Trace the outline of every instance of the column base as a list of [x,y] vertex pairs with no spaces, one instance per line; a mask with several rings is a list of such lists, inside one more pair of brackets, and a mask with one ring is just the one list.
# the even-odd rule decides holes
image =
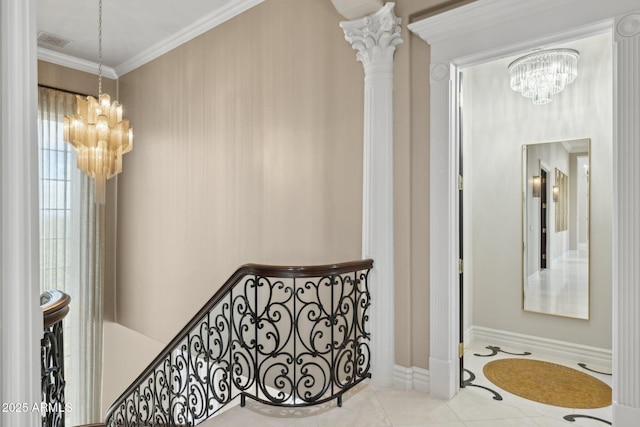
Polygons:
[[458,387],[456,383],[456,371],[459,367],[458,362],[441,360],[431,357],[429,360],[429,385],[430,395],[433,397],[448,400],[452,399],[458,391]]
[[618,427],[635,427],[640,425],[640,408],[629,407],[613,402],[613,426]]

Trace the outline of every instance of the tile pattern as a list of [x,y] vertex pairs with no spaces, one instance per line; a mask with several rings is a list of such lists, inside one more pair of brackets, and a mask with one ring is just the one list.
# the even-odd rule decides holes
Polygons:
[[[506,357],[537,357],[533,356],[515,356],[500,352],[493,357],[476,357],[474,353],[487,354],[486,343],[476,343],[465,352],[465,366],[476,375],[475,383],[496,390],[504,397],[504,401],[494,401],[491,393],[481,388],[469,387],[462,390],[450,401],[439,400],[421,392],[377,388],[369,384],[360,384],[345,395],[342,408],[337,408],[335,401],[315,407],[290,409],[268,407],[248,400],[245,408],[235,407],[200,425],[206,427],[222,426],[227,427],[374,427],[381,426],[412,427],[567,427],[572,425],[582,427],[602,427],[608,425],[590,418],[576,418],[575,422],[564,420],[564,416],[574,413],[611,420],[611,407],[589,410],[573,410],[532,402],[496,388],[482,374],[482,366],[489,361]],[[549,361],[580,369],[576,363],[556,358],[544,357]],[[612,377],[583,370],[610,385]],[[591,367],[607,372],[608,367]],[[518,349],[503,349],[520,354]]]

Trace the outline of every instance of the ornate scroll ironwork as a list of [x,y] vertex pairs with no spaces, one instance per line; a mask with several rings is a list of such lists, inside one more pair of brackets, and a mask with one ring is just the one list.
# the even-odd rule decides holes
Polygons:
[[41,375],[42,397],[43,407],[47,409],[42,411],[43,423],[44,427],[65,427],[63,407],[64,409],[64,390],[65,386],[64,371],[63,330],[61,320],[44,330],[44,335],[41,341]]
[[367,282],[372,260],[317,267],[276,267],[247,265],[240,268],[112,406],[107,413],[107,426],[162,425],[196,425],[212,416],[227,403],[240,395],[243,403],[247,397],[269,405],[292,407],[309,406],[337,399],[340,405],[342,394],[369,376],[370,354],[367,325],[370,296]]
[[40,408],[42,415],[42,427],[65,427],[64,411],[65,405],[64,390],[65,386],[64,369],[63,329],[62,322],[69,310],[70,297],[65,293],[55,290],[43,292],[40,299],[44,322],[44,333],[41,342],[41,381],[42,403]]

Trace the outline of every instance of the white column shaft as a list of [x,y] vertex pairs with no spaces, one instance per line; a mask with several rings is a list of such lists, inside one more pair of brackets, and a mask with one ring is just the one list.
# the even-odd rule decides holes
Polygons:
[[393,128],[388,122],[392,116],[392,74],[381,73],[373,75],[367,74],[365,80],[365,113],[364,146],[365,165],[363,181],[365,192],[363,199],[363,257],[375,259],[371,283],[372,300],[371,321],[372,345],[372,379],[374,384],[387,387],[392,385],[394,362],[394,324],[393,320],[394,282],[393,213]]
[[640,288],[639,284],[640,270],[640,224],[639,220],[640,204],[640,128],[637,121],[640,116],[640,11],[617,18],[615,22],[615,68],[616,72],[615,115],[614,133],[617,142],[614,146],[614,232],[613,254],[614,264],[613,329],[618,332],[613,336],[613,425],[622,427],[638,425],[640,418],[640,365],[637,360],[640,349]]
[[[444,209],[432,209],[430,215],[430,230],[431,248],[438,247],[430,252],[430,284],[446,283],[451,285],[445,286],[431,286],[430,313],[430,346],[431,350],[429,362],[430,380],[430,392],[432,396],[445,399],[453,398],[458,388],[458,359],[456,351],[458,340],[457,333],[458,319],[456,310],[443,310],[443,307],[454,307],[458,305],[456,284],[458,283],[457,272],[452,269],[454,264],[449,261],[458,258],[456,213],[457,209],[456,201],[452,195],[456,194],[455,184],[451,177],[457,176],[455,144],[445,143],[431,143],[430,164],[430,194],[432,206],[448,207]],[[450,89],[453,84],[450,77],[449,65],[440,63],[431,65],[431,111],[441,110],[443,105],[449,105]],[[447,141],[454,125],[451,121],[455,114],[449,114],[445,111],[440,111],[442,119],[448,117],[450,122],[448,126],[431,126],[431,141]],[[455,109],[453,104],[450,108]]]
[[370,277],[371,305],[370,328],[372,336],[371,343],[371,362],[372,382],[378,386],[387,387],[393,384],[394,356],[394,306],[393,169],[393,57],[396,45],[402,42],[400,35],[399,19],[393,15],[394,3],[387,3],[380,11],[373,15],[357,20],[340,23],[346,38],[358,52],[356,58],[363,63],[365,74],[363,175],[363,257],[374,259],[374,267]]
[[38,206],[37,122],[36,33],[36,0],[3,0],[0,12],[1,67],[0,71],[1,115],[0,134],[0,224],[0,273],[1,277],[0,298],[0,402],[15,405],[0,413],[0,425],[16,427],[34,427],[41,424],[40,412],[34,411],[33,405],[41,403],[40,380],[40,340],[43,329],[42,313],[39,306],[38,261],[39,257]]

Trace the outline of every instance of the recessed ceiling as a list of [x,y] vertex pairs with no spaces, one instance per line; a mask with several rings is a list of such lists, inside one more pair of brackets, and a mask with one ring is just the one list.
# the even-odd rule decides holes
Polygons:
[[[103,0],[102,25],[102,38],[104,74],[112,78],[130,71],[250,8],[265,0]],[[49,33],[49,40],[56,42],[57,38],[70,41],[63,47],[59,46],[63,43],[44,44],[39,42],[39,58],[85,71],[97,73],[98,51],[98,0],[37,0],[38,34]]]

